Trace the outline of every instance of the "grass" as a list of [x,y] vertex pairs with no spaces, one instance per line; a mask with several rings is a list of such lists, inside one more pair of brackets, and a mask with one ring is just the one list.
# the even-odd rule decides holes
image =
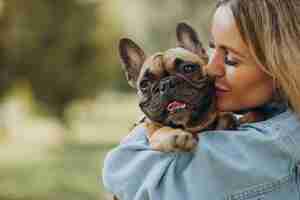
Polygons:
[[98,98],[95,103],[91,102],[82,102],[74,103],[70,108],[67,113],[67,114],[72,116],[71,119],[72,134],[76,136],[78,140],[83,141],[90,142],[97,141],[103,143],[116,143],[127,134],[130,129],[140,114],[137,104],[138,104],[136,95],[129,95],[118,93],[114,93],[108,92]]
[[[58,122],[54,122],[46,119],[41,120],[31,116],[32,114],[25,115],[22,108],[23,116],[21,120],[17,110],[14,115],[18,116],[18,123],[12,119],[13,122],[6,121],[6,135],[13,135],[13,139],[0,145],[0,200],[51,200],[55,199],[60,200],[101,200],[108,199],[102,183],[101,174],[105,154],[119,142],[119,140],[127,134],[130,126],[134,122],[138,115],[135,96],[112,93],[105,93],[95,101],[83,102],[78,102],[73,104],[68,111],[68,118],[70,122],[70,130],[60,129],[60,134],[62,132],[71,138],[61,141],[56,144],[47,142],[52,135],[57,138],[57,133],[51,131],[56,129],[51,129],[52,125],[59,126]],[[38,141],[29,139],[38,137],[42,135]],[[11,128],[9,124],[19,127]],[[47,127],[47,130],[41,129],[41,127]],[[44,136],[45,132],[51,135]]]
[[103,164],[103,159],[107,151],[113,147],[113,145],[93,144],[76,144],[65,144],[63,148],[52,152],[46,157],[37,161],[31,161],[18,162],[17,165],[6,165],[0,167],[0,199],[7,200],[47,200],[57,199],[88,200],[105,199],[105,193],[102,187],[101,176],[101,168]]

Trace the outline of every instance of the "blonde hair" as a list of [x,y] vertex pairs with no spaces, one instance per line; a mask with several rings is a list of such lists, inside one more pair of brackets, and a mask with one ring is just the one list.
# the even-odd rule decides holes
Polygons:
[[218,0],[217,7],[222,6],[228,6],[231,10],[242,38],[249,48],[255,58],[262,67],[264,71],[273,77],[275,85],[281,96],[285,98],[290,107],[300,115],[300,14],[300,0]]

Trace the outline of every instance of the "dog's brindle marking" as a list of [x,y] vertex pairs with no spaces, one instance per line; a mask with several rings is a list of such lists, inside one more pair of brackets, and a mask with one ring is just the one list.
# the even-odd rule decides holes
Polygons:
[[[184,23],[179,23],[176,30],[177,42],[177,48],[170,49],[162,53],[157,53],[147,58],[144,52],[139,46],[129,39],[124,39],[120,40],[119,51],[128,83],[133,87],[137,89],[140,100],[140,106],[142,110],[146,115],[138,125],[142,125],[148,129],[147,134],[151,147],[156,150],[168,152],[171,151],[191,151],[197,146],[197,133],[204,130],[221,129],[236,129],[240,122],[230,113],[218,113],[215,106],[215,97],[211,86],[211,80],[206,74],[203,68],[208,62],[208,57],[205,50],[199,40],[196,32],[188,25]],[[149,106],[152,102],[152,95],[162,88],[157,87],[157,83],[161,85],[162,80],[169,81],[173,80],[177,81],[184,82],[184,88],[176,88],[175,92],[184,90],[196,93],[190,101],[194,101],[196,97],[202,100],[196,103],[203,104],[195,118],[196,120],[192,120],[194,113],[189,110],[174,117],[171,115],[170,121],[166,120],[170,117],[164,113],[166,105],[161,105],[159,100],[155,98],[154,106]],[[199,72],[186,75],[180,72],[178,68],[188,64],[200,66]],[[239,121],[243,123],[262,120],[264,117],[258,113],[249,113]],[[151,83],[151,95],[147,94],[149,87],[146,86]],[[180,97],[181,93],[174,94]],[[118,200],[115,196],[113,200]],[[179,87],[177,83],[176,87]]]

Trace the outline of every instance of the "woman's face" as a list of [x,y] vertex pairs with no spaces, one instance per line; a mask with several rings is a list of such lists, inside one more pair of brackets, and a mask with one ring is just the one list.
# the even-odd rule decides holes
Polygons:
[[273,91],[273,83],[272,78],[262,71],[260,66],[251,55],[250,51],[242,39],[240,35],[231,11],[227,6],[220,6],[217,10],[214,16],[211,30],[212,36],[212,40],[210,46],[210,59],[209,63],[206,67],[207,73],[215,78],[215,83],[217,99],[217,108],[221,111],[236,111],[256,107],[268,102],[271,99]]

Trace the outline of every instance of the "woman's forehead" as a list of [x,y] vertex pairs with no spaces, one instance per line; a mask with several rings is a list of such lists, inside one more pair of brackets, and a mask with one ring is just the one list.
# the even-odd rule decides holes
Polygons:
[[244,56],[248,56],[248,49],[245,43],[242,39],[239,32],[235,21],[232,13],[229,7],[225,6],[220,6],[216,11],[214,16],[211,30],[212,38],[213,39],[215,44],[222,47],[226,47],[230,49],[232,49],[238,52]]
[[232,14],[232,12],[229,7],[225,6],[220,6],[216,11],[213,18],[213,23],[212,28],[220,28],[224,30],[226,30],[232,26],[235,26],[235,23],[234,18]]

